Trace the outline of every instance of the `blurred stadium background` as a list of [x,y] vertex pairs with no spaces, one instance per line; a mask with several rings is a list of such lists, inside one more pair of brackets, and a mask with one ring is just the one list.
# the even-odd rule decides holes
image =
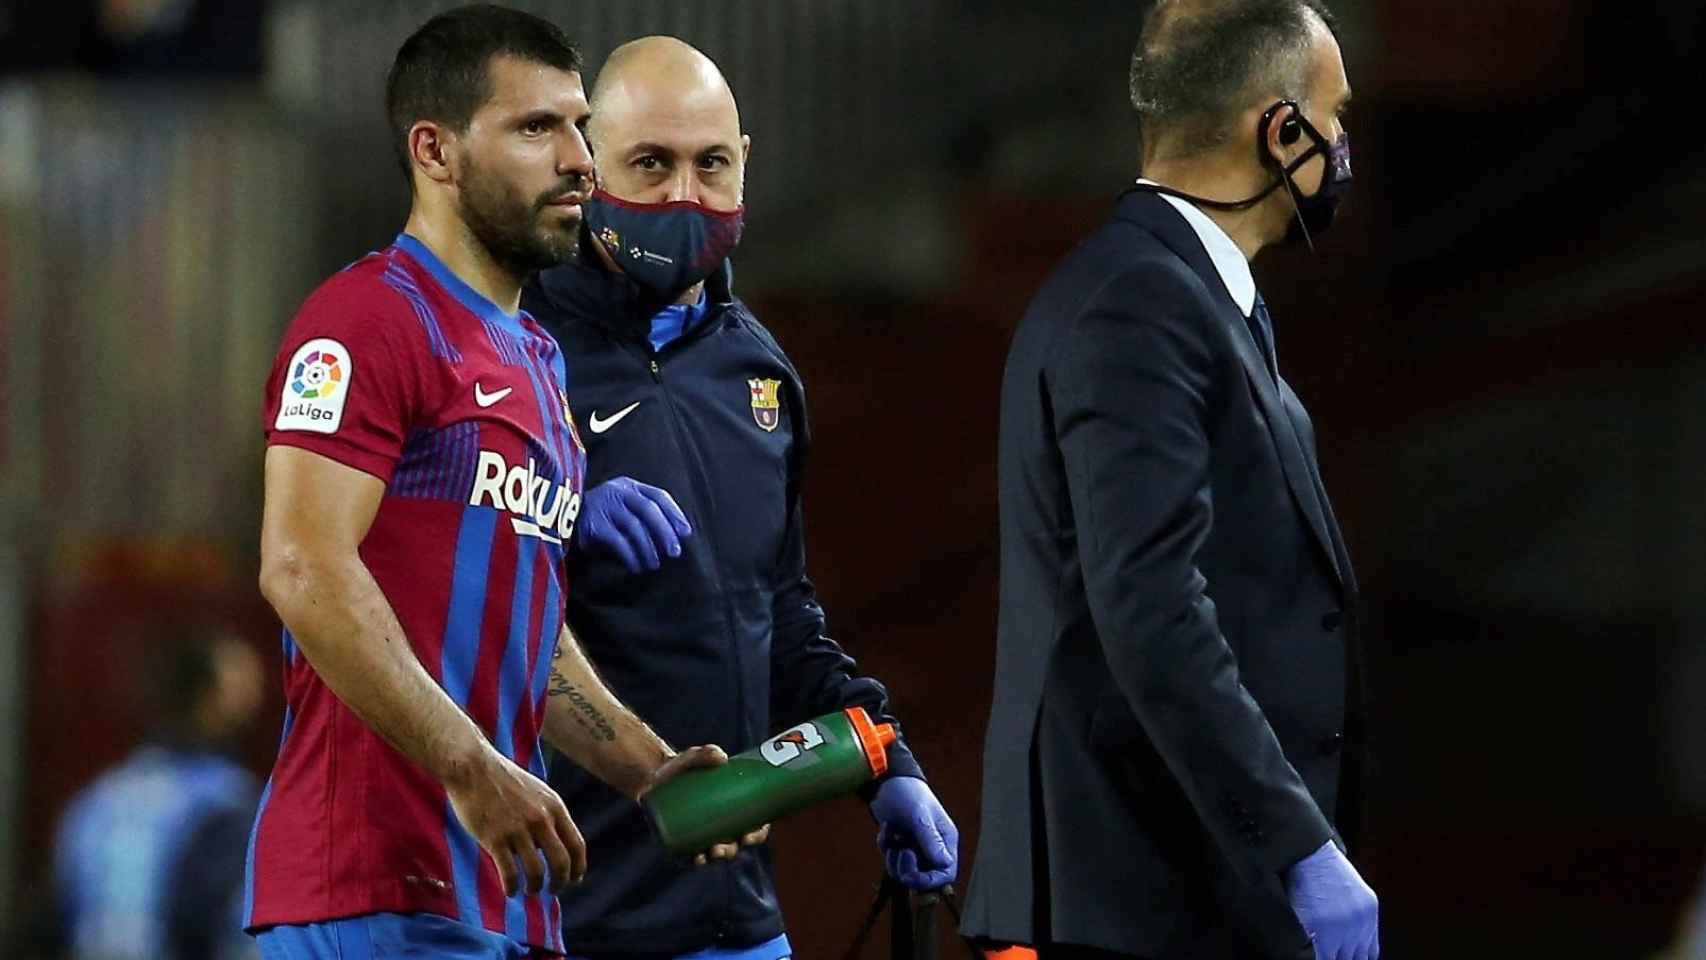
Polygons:
[[[1689,0],[1338,0],[1354,87],[1358,183],[1349,214],[1319,252],[1271,255],[1256,271],[1278,318],[1280,361],[1319,422],[1325,471],[1365,581],[1372,623],[1376,753],[1364,871],[1383,898],[1386,953],[1394,957],[1649,957],[1673,943],[1706,854],[1706,243],[1706,156],[1698,129],[1706,12]],[[399,230],[408,199],[385,143],[380,86],[397,42],[444,2],[33,0],[0,4],[0,925],[40,903],[51,827],[67,796],[147,732],[136,679],[160,633],[210,622],[238,630],[273,657],[277,626],[255,589],[262,382],[281,328],[313,285]],[[812,565],[838,637],[894,690],[911,739],[973,850],[994,630],[996,390],[1008,337],[1036,283],[1134,175],[1138,137],[1125,98],[1125,72],[1142,5],[1134,0],[1053,3],[992,0],[522,0],[513,5],[557,19],[596,65],[620,41],[659,31],[687,38],[723,65],[755,142],[738,285],[797,361],[813,396]],[[777,828],[786,913],[801,957],[836,956],[856,928],[879,871],[867,815],[849,799]],[[248,755],[258,772],[269,764],[279,718],[277,692]]]

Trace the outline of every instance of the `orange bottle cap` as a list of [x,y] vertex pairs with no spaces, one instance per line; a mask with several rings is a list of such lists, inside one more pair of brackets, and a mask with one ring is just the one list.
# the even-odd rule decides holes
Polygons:
[[863,707],[851,707],[844,710],[855,736],[859,739],[874,779],[884,774],[888,768],[887,746],[896,740],[896,732],[892,723],[875,724]]

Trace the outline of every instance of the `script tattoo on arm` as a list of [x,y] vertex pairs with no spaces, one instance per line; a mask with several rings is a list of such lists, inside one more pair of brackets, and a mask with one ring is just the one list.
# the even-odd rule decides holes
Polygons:
[[605,742],[615,742],[617,734],[613,724],[595,704],[563,674],[560,668],[564,655],[564,645],[559,643],[553,655],[553,663],[547,692],[548,696],[566,698],[572,709],[571,716],[595,739]]
[[654,772],[676,753],[613,694],[601,678],[568,627],[563,626],[551,659],[542,737],[587,772],[636,800],[651,784]]

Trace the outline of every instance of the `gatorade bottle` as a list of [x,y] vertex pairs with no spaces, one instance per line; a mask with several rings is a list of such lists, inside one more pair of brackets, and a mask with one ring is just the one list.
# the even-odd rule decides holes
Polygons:
[[888,767],[887,747],[897,736],[892,724],[876,725],[862,707],[854,707],[791,727],[753,749],[730,757],[724,767],[686,772],[648,792],[641,802],[660,841],[671,854],[683,857],[706,851],[713,844],[733,841],[760,826],[825,800],[844,795],[883,774]]

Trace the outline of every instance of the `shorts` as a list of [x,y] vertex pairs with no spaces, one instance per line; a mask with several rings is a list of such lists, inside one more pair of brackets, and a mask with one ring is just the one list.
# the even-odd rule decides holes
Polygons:
[[558,957],[558,953],[520,943],[502,935],[428,913],[377,913],[357,917],[300,925],[278,925],[261,930],[255,935],[262,960],[411,960],[415,958],[443,958],[447,960],[546,960]]
[[[739,948],[721,947],[712,947],[690,953],[678,955],[674,960],[792,960],[793,952],[787,936],[783,934],[763,943],[750,947]],[[572,954],[567,960],[588,960]]]

